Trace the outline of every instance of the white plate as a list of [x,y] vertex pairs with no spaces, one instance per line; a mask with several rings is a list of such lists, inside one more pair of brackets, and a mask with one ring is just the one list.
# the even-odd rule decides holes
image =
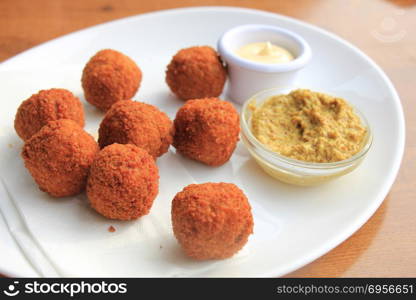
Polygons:
[[[247,9],[217,7],[204,7],[164,11],[132,17],[82,30],[34,48],[5,62],[0,65],[0,76],[2,100],[0,104],[1,178],[0,193],[2,214],[8,225],[0,219],[0,271],[6,274],[26,276],[279,276],[301,267],[322,255],[343,241],[364,224],[379,206],[389,190],[398,171],[404,148],[404,117],[398,96],[390,81],[376,64],[356,48],[332,34],[302,22],[275,14]],[[374,144],[367,158],[356,171],[340,179],[318,187],[301,188],[276,182],[261,171],[240,142],[230,162],[219,168],[211,168],[176,155],[174,149],[158,160],[161,176],[161,191],[150,214],[134,222],[116,222],[104,219],[88,208],[85,196],[62,199],[53,199],[40,192],[24,167],[19,155],[22,144],[14,132],[13,121],[16,110],[20,102],[39,90],[54,87],[67,88],[83,99],[80,78],[83,66],[91,55],[100,49],[109,48],[120,50],[136,60],[144,73],[142,85],[135,99],[155,104],[174,118],[176,111],[182,103],[171,95],[164,81],[164,71],[173,54],[183,47],[206,44],[215,46],[219,35],[230,27],[248,23],[261,23],[278,25],[299,33],[310,43],[314,54],[311,62],[300,74],[298,85],[312,87],[345,97],[366,115],[373,130]],[[170,220],[170,203],[173,196],[190,182],[221,181],[234,182],[244,190],[252,204],[255,222],[254,232],[245,248],[232,258],[224,261],[198,262],[190,260],[183,255],[172,234]],[[103,115],[86,103],[87,131],[95,132]],[[114,234],[107,231],[109,225],[113,225],[118,229]]]

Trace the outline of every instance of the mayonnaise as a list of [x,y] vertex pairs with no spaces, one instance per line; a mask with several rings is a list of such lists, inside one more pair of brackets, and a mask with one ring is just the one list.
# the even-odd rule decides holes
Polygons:
[[257,62],[269,64],[284,63],[288,62],[294,59],[293,55],[287,50],[281,47],[274,45],[269,42],[259,42],[247,44],[243,46],[236,51],[236,54],[242,58],[252,61]]

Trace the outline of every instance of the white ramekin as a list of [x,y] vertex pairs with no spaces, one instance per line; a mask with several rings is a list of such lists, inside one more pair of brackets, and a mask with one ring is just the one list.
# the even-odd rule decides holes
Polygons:
[[[237,103],[242,104],[251,96],[259,91],[274,87],[285,86],[293,84],[297,72],[307,64],[311,57],[312,53],[310,47],[304,39],[297,34],[285,29],[275,26],[259,24],[248,24],[235,27],[225,32],[220,38],[217,45],[219,53],[222,59],[227,65],[229,77],[229,82],[227,96]],[[251,43],[267,41],[287,49],[294,55],[295,59],[287,63],[273,64],[268,64],[250,61],[236,55],[235,51],[242,46]]]

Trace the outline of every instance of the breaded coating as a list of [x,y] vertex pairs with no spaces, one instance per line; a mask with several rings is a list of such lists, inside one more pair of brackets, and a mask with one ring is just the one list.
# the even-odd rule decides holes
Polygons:
[[205,183],[203,184],[191,184],[178,193],[173,200],[171,213],[173,229],[174,234],[180,244],[187,255],[197,260],[220,259],[224,259],[230,257],[240,250],[247,242],[249,235],[253,233],[253,219],[251,211],[251,207],[246,196],[236,185],[229,183]]
[[57,197],[71,196],[80,193],[85,187],[90,166],[99,148],[93,137],[83,130],[78,124],[71,120],[63,119],[51,121],[29,139],[26,142],[23,148],[22,155],[26,167],[41,190],[46,192],[52,196]]
[[187,101],[179,110],[174,121],[175,131],[173,145],[179,152],[188,157],[211,166],[218,166],[223,164],[229,160],[236,146],[238,139],[240,129],[239,122],[239,116],[235,108],[231,103],[215,98],[206,98],[204,99],[196,99]]
[[222,92],[227,76],[226,70],[221,61],[217,52],[212,47],[206,46],[192,47],[180,50],[172,59],[166,70],[166,81],[172,92],[179,98],[184,100],[209,97],[218,97]]
[[99,132],[99,144],[101,148],[114,143],[127,144],[133,144],[147,151],[151,155],[156,158],[166,153],[173,139],[174,128],[173,123],[166,114],[153,105],[143,103],[130,100],[115,103],[106,114],[100,125]]
[[42,90],[22,102],[17,111],[14,122],[14,126],[17,133],[25,142],[28,139],[50,121],[61,119],[70,119],[76,122],[82,127],[84,127],[84,111],[80,100],[69,91],[65,89],[52,88],[48,90]]
[[106,217],[111,219],[128,220],[136,219],[144,215],[148,214],[158,191],[159,180],[158,169],[154,160],[146,151],[134,145],[111,144],[100,151],[93,162],[88,180],[87,189],[87,195],[91,205],[97,212]]
[[109,49],[105,49],[100,51],[91,58],[84,68],[82,76],[82,86],[84,90],[84,94],[87,101],[101,110],[106,111],[111,107],[111,105],[118,101],[130,99],[134,96],[139,88],[142,78],[142,72],[135,62],[127,56],[117,51]]

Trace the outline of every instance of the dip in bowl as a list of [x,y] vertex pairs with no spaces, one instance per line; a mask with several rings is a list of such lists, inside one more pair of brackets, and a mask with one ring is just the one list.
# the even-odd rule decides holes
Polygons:
[[362,161],[370,149],[372,142],[372,136],[370,127],[365,117],[359,111],[346,101],[341,98],[308,90],[295,90],[276,88],[258,93],[245,102],[241,114],[242,141],[257,163],[271,176],[284,182],[297,185],[314,185],[322,183],[346,174],[354,170]]
[[[227,66],[229,78],[227,95],[235,102],[241,104],[252,95],[263,90],[279,86],[285,86],[292,85],[299,71],[306,66],[312,56],[312,52],[311,48],[305,39],[296,33],[281,27],[263,24],[247,24],[232,28],[227,31],[219,38],[218,45],[218,51],[222,59]],[[284,58],[289,56],[289,60]]]

